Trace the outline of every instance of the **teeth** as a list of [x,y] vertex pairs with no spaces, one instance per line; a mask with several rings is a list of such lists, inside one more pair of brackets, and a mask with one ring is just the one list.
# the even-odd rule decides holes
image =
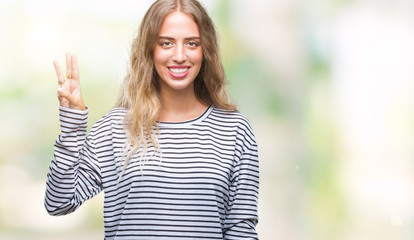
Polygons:
[[188,69],[189,68],[169,68],[170,71],[174,73],[179,74],[186,72]]

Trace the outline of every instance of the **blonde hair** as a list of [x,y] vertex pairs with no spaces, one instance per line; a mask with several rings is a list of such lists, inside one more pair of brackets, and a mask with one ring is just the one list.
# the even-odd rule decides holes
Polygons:
[[121,88],[121,92],[116,105],[119,107],[127,109],[127,113],[124,120],[124,127],[127,134],[128,142],[128,152],[120,178],[125,170],[133,153],[137,152],[141,146],[141,168],[149,145],[154,146],[155,152],[159,152],[160,148],[157,138],[159,131],[157,121],[161,109],[160,96],[159,77],[155,69],[153,59],[153,52],[159,37],[159,31],[165,17],[170,13],[176,11],[182,12],[191,16],[198,26],[200,35],[203,57],[203,62],[199,73],[194,82],[194,89],[196,97],[205,104],[228,110],[236,110],[236,106],[232,104],[225,89],[226,81],[223,67],[221,62],[215,28],[213,23],[203,6],[197,0],[157,0],[149,9],[145,15],[131,47],[130,65],[128,71]]

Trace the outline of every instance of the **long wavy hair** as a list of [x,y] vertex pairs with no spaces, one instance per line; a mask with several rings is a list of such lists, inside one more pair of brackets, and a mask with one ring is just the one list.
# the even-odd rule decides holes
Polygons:
[[131,47],[130,62],[128,72],[123,82],[120,95],[117,102],[116,106],[127,109],[127,113],[124,120],[124,126],[128,140],[126,149],[126,158],[120,178],[124,172],[130,160],[132,154],[140,152],[141,168],[145,162],[148,147],[152,145],[157,153],[161,152],[158,142],[159,131],[157,121],[160,114],[161,103],[160,102],[160,80],[154,66],[153,55],[154,49],[159,37],[159,31],[166,16],[171,13],[177,11],[187,14],[192,17],[199,29],[203,56],[204,60],[199,73],[194,81],[194,89],[196,97],[205,104],[228,110],[236,110],[236,106],[231,103],[225,88],[226,83],[224,70],[221,61],[215,28],[211,19],[202,5],[197,0],[157,0],[149,9],[145,15]]

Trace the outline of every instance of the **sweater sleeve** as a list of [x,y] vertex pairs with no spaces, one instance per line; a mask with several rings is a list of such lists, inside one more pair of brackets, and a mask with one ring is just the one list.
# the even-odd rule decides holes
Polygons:
[[247,129],[247,133],[240,142],[241,142],[237,150],[235,164],[231,180],[229,199],[226,205],[227,216],[225,221],[224,238],[226,240],[246,240],[259,239],[255,229],[258,222],[257,203],[258,205],[259,175],[259,169],[257,145],[253,133]]
[[101,179],[101,173],[99,164],[94,147],[94,140],[92,136],[86,137],[88,110],[82,111],[60,107],[59,110],[61,133],[58,137],[54,145],[54,154],[47,177],[45,199],[45,208],[50,215],[64,215],[73,212],[78,208],[88,199],[96,195],[102,190]]

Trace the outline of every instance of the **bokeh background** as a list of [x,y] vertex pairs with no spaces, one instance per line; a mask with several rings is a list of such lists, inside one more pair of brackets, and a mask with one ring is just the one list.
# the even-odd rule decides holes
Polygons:
[[[217,27],[231,95],[241,110],[251,121],[259,144],[261,177],[259,205],[260,220],[257,229],[262,240],[371,240],[414,240],[414,2],[410,0],[266,0],[203,0]],[[59,132],[56,90],[58,86],[52,62],[56,57],[64,66],[64,53],[68,51],[78,54],[84,99],[90,110],[89,128],[112,107],[124,75],[128,59],[129,44],[144,14],[153,1],[124,0],[120,1],[92,0],[0,0],[0,239],[103,239],[102,194],[88,201],[75,213],[62,217],[50,217],[43,208],[46,175],[53,152],[53,144]]]

